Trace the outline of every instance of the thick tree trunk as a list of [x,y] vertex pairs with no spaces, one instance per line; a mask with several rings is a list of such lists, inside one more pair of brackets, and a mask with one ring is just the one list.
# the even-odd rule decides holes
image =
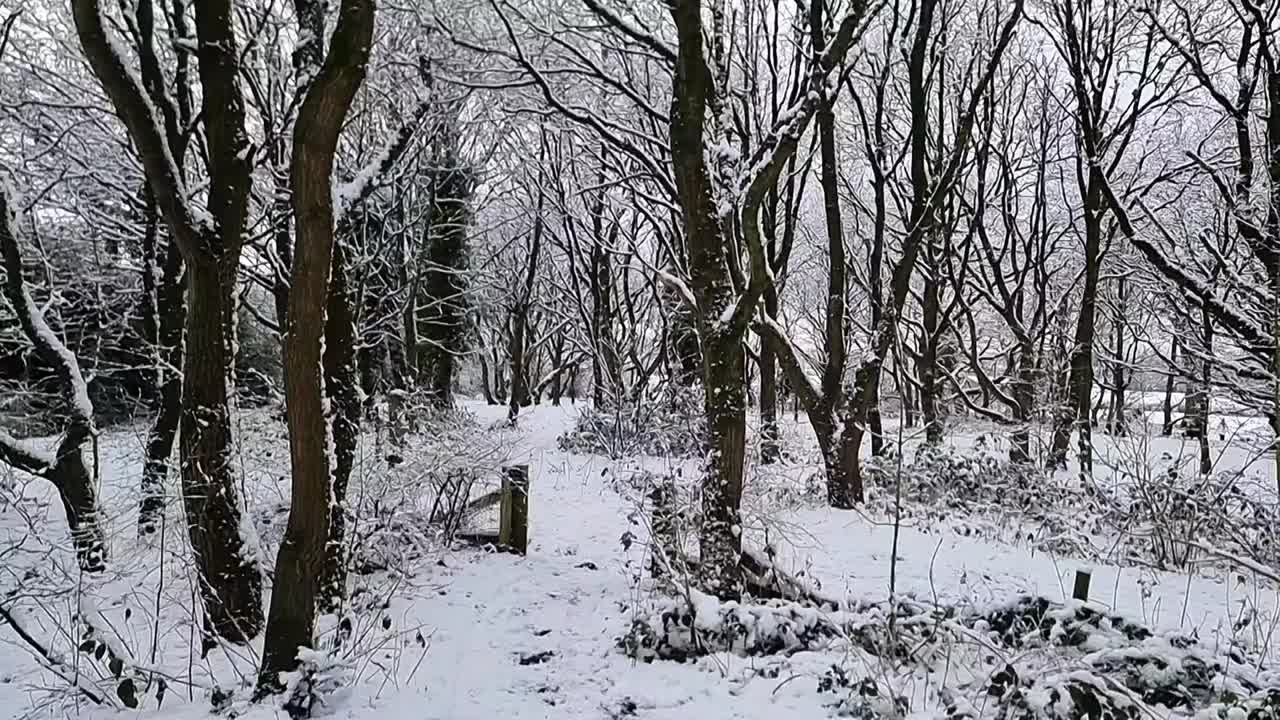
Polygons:
[[230,417],[230,399],[227,391],[234,376],[233,353],[236,316],[234,295],[223,273],[236,273],[239,269],[209,262],[188,267],[188,307],[180,445],[183,494],[190,540],[202,580],[200,588],[210,630],[222,638],[245,643],[260,632],[263,625],[261,576],[256,549],[246,543],[243,512],[234,471],[234,445]]
[[45,475],[57,487],[64,510],[80,567],[86,572],[98,572],[104,569],[107,557],[106,540],[100,521],[94,479],[86,462],[86,454],[90,452],[92,428],[77,421],[68,430],[58,449],[55,463]]
[[[292,493],[288,522],[277,557],[275,583],[257,690],[259,695],[283,690],[282,674],[298,666],[298,648],[314,646],[314,616],[326,582],[340,580],[327,575],[332,545],[331,523],[335,512],[342,513],[341,500],[334,497],[345,463],[348,476],[354,443],[360,415],[355,357],[353,308],[341,251],[335,253],[334,162],[339,135],[356,92],[364,80],[374,25],[374,0],[346,0],[342,2],[330,52],[322,64],[323,4],[299,0],[297,10],[303,30],[312,36],[300,49],[300,67],[318,72],[302,103],[295,126],[291,175],[293,208],[297,236],[289,300],[285,360],[286,415],[289,429]],[[336,426],[332,427],[325,411],[326,382],[334,392]]]
[[746,425],[745,353],[741,337],[725,337],[708,328],[703,355],[706,361],[704,375],[705,398],[704,406],[708,427],[708,466],[702,488],[703,521],[700,534],[702,580],[707,591],[723,598],[738,597],[740,589],[741,522],[739,512],[743,483]]

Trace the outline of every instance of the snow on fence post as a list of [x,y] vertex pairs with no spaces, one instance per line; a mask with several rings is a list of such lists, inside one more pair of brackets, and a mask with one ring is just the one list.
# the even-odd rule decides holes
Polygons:
[[1089,589],[1091,578],[1091,571],[1087,570],[1076,570],[1073,591],[1073,598],[1079,601],[1088,602]]
[[502,483],[499,535],[499,545],[521,555],[526,554],[528,542],[528,506],[529,474],[527,465],[518,465],[504,468],[504,475]]
[[650,575],[655,579],[663,578],[669,563],[673,558],[676,545],[675,530],[675,491],[674,480],[669,475],[659,478],[649,495],[652,506],[650,533],[651,537],[650,558]]

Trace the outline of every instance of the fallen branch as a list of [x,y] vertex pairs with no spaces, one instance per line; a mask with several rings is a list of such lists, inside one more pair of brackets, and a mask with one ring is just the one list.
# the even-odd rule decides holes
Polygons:
[[1280,571],[1276,570],[1250,559],[1221,549],[1202,540],[1186,541],[1179,540],[1189,546],[1194,547],[1218,558],[1237,564],[1280,584]]
[[104,704],[103,698],[92,691],[82,686],[74,677],[68,677],[62,673],[61,668],[63,664],[41,643],[29,634],[4,607],[0,605],[0,619],[10,626],[20,638],[36,652],[44,661],[49,669],[71,685],[88,699],[99,706]]

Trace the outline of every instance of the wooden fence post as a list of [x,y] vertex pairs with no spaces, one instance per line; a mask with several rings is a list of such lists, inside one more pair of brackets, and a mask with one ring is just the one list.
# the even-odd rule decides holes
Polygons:
[[1073,599],[1087,603],[1091,578],[1091,572],[1086,570],[1077,570],[1075,576],[1073,591]]
[[499,536],[499,545],[519,554],[526,554],[528,543],[528,508],[529,474],[527,465],[505,467],[502,488]]

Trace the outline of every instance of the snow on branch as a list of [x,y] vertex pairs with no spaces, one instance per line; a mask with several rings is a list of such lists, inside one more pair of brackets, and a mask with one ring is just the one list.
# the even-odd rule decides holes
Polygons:
[[199,211],[191,205],[180,171],[168,145],[158,111],[143,88],[141,80],[130,68],[125,50],[108,29],[109,25],[99,0],[72,0],[74,22],[84,54],[136,146],[155,200],[179,245],[188,256],[199,255],[201,236],[211,231],[212,221],[205,212]]
[[57,461],[53,455],[36,446],[32,441],[17,438],[0,428],[0,462],[11,466],[21,471],[42,477]]
[[14,309],[24,333],[44,361],[53,367],[61,383],[68,409],[76,422],[92,427],[93,407],[88,394],[87,385],[76,358],[47,323],[43,313],[26,288],[22,271],[22,259],[18,239],[15,192],[0,179],[0,255],[6,275],[4,293]]
[[[1274,338],[1260,326],[1236,309],[1217,299],[1211,287],[1172,262],[1147,239],[1136,232],[1125,208],[1119,202],[1104,174],[1102,180],[1103,193],[1112,209],[1122,232],[1160,274],[1172,281],[1183,291],[1190,295],[1220,322],[1248,344],[1250,353],[1262,359],[1264,364],[1269,364],[1268,356],[1274,343]],[[1135,202],[1166,240],[1173,241],[1172,237],[1141,199],[1137,198]]]
[[670,273],[660,269],[654,268],[654,272],[659,281],[677,293],[683,303],[684,303],[691,309],[696,309],[697,305],[695,297],[689,285],[681,279]]
[[351,209],[369,196],[376,189],[379,179],[386,175],[403,156],[421,125],[432,107],[433,101],[429,98],[420,103],[415,109],[411,118],[403,124],[382,150],[367,164],[361,169],[351,181],[336,186],[334,191],[335,225],[342,225]]
[[810,377],[801,364],[799,351],[791,341],[786,331],[777,320],[762,313],[752,325],[757,335],[769,338],[779,350],[777,354],[787,378],[794,388],[803,405],[811,408],[819,405],[823,396],[822,391],[817,381]]
[[584,4],[596,15],[602,20],[639,44],[651,50],[670,63],[675,64],[677,57],[676,51],[667,44],[646,30],[631,23],[596,0],[583,0]]

